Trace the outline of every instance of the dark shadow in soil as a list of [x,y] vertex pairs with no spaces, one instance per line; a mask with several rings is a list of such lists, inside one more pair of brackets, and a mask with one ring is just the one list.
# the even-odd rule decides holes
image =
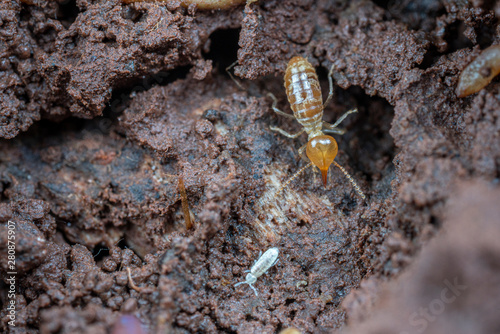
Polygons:
[[165,86],[178,80],[186,78],[192,66],[182,66],[184,67],[179,67],[171,71],[161,71],[149,76],[145,76],[138,80],[131,80],[125,83],[119,88],[114,90],[107,109],[103,112],[104,115],[120,113],[127,107],[130,100],[138,93],[148,90],[154,86]]
[[[204,53],[205,59],[210,59],[214,62],[214,66],[218,72],[224,75],[227,75],[226,68],[232,64],[237,60],[238,42],[241,29],[220,29],[211,34],[209,40],[209,52]],[[230,70],[234,72],[234,69]]]

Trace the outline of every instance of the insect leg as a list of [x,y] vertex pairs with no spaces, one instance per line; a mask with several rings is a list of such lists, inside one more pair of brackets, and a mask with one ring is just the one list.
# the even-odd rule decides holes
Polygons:
[[249,284],[245,281],[244,281],[242,282],[241,282],[234,284],[235,287],[241,284]]
[[323,105],[323,110],[328,105],[330,101],[333,96],[333,82],[332,77],[333,75],[334,65],[333,63],[328,74],[329,88],[329,94],[326,100]]
[[295,116],[290,114],[288,114],[280,110],[276,107],[278,102],[277,98],[271,93],[266,94],[273,99],[273,101],[272,108],[274,112],[280,115],[291,119],[295,119]]
[[346,129],[342,128],[336,128],[330,129],[326,128],[322,131],[326,133],[331,133],[335,134],[342,135],[346,132]]
[[326,122],[323,122],[323,128],[324,126],[326,132],[331,132],[339,134],[342,134],[346,131],[343,129],[339,129],[337,128],[338,126],[349,114],[356,113],[359,111],[355,108],[355,109],[350,110],[343,114],[333,125]]
[[256,296],[258,296],[258,292],[257,291],[253,286],[252,284],[248,284],[254,291]]
[[270,130],[277,132],[278,132],[283,135],[290,138],[296,138],[304,132],[305,130],[303,129],[300,131],[294,134],[291,134],[280,128],[272,126],[270,126]]
[[304,146],[303,144],[303,146],[299,148],[298,152],[300,157],[304,158],[303,157],[303,155],[306,149],[307,145],[306,143]]
[[233,68],[238,64],[238,60],[237,60],[234,62],[226,68],[226,71],[230,77],[236,84],[241,90],[245,90],[245,89],[234,77],[230,71]]

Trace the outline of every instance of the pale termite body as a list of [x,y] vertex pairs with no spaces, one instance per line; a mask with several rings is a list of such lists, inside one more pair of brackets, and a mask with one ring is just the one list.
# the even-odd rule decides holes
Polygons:
[[257,297],[258,296],[258,292],[253,286],[257,279],[270,269],[273,265],[277,262],[279,254],[279,249],[275,247],[269,249],[263,254],[259,258],[254,264],[249,271],[246,277],[244,282],[235,283],[235,287],[241,284],[248,284],[254,291]]

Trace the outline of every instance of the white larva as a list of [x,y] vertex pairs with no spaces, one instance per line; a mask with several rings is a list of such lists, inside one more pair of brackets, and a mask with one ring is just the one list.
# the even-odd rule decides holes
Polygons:
[[278,258],[279,252],[278,248],[274,247],[267,250],[255,263],[251,268],[248,273],[244,282],[235,283],[235,287],[241,284],[248,284],[254,291],[257,297],[258,296],[258,292],[253,286],[259,276],[260,277],[262,275],[277,262]]

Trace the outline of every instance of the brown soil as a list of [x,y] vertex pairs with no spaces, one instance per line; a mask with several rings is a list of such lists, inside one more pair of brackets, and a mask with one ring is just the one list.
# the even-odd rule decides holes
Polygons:
[[[491,333],[499,331],[500,193],[498,186],[500,166],[500,85],[497,79],[477,94],[459,100],[454,93],[461,70],[485,47],[499,43],[498,7],[482,1],[394,1],[269,0],[220,12],[181,8],[180,2],[123,4],[117,0],[14,0],[0,3],[0,216],[1,333],[88,333],[139,334],[139,329],[125,331],[123,323],[140,321],[146,333],[276,333],[292,325],[304,333],[329,333],[343,330],[349,333]],[[325,121],[334,121],[351,107],[360,111],[345,120],[346,134],[339,137],[338,162],[347,169],[368,197],[363,202],[343,174],[332,166],[326,189],[318,173],[310,168],[277,197],[272,194],[305,163],[296,153],[307,137],[292,140],[269,130],[271,124],[296,133],[300,125],[272,112],[269,91],[279,98],[279,107],[289,113],[282,78],[289,58],[303,55],[317,68],[325,97],[328,89],[327,70],[334,64],[335,97],[325,111]],[[7,223],[16,222],[17,327],[8,326]],[[237,286],[262,250],[279,247],[279,262],[256,281],[257,297],[247,285]],[[178,184],[183,177],[195,228],[186,231]],[[243,89],[230,79],[224,69],[238,59],[234,72]]]

